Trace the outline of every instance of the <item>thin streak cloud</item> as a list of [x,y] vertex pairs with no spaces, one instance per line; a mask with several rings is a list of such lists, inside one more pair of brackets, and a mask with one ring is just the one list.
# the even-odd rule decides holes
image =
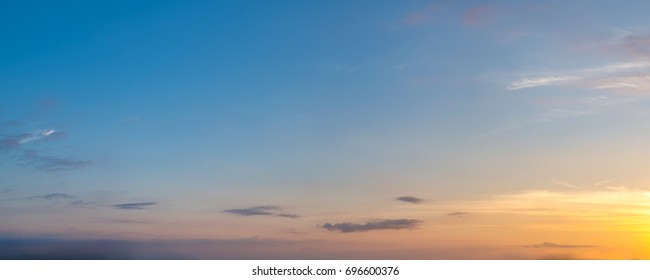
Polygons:
[[561,248],[565,249],[580,248],[592,248],[597,246],[589,245],[581,245],[563,244],[559,244],[547,242],[542,242],[544,243],[524,246],[524,247],[529,248]]
[[51,139],[55,139],[66,136],[66,133],[52,129],[44,130],[34,133],[21,133],[9,136],[6,136],[0,139],[0,149],[7,149],[18,148],[23,145],[39,140]]
[[580,69],[566,72],[539,76],[531,75],[512,82],[506,88],[510,90],[519,90],[529,88],[548,86],[571,86],[583,88],[598,89],[624,89],[632,91],[644,91],[650,89],[650,63],[642,62],[636,62],[634,63],[625,63],[605,65],[601,67]]
[[422,220],[410,219],[388,219],[384,220],[373,221],[363,224],[344,222],[346,223],[338,223],[334,224],[328,223],[325,224],[321,227],[329,231],[337,231],[342,233],[361,232],[380,230],[392,230],[415,229],[419,227],[422,223]]
[[417,198],[418,197],[408,196],[401,196],[396,199],[399,201],[405,202],[407,203],[418,204],[423,202],[423,199]]
[[117,204],[111,206],[116,209],[127,210],[141,210],[146,209],[150,206],[153,206],[159,204],[156,202],[142,202],[138,203],[135,203]]
[[232,209],[229,209],[223,211],[223,212],[241,216],[251,216],[268,215],[272,215],[274,214],[268,210],[274,210],[278,209],[278,207],[272,206],[258,206],[256,207]]
[[278,213],[281,207],[273,206],[255,206],[257,207],[243,208],[231,209],[223,210],[223,212],[239,216],[272,216],[288,218],[298,218],[301,216],[287,213]]
[[559,180],[553,180],[553,184],[554,183],[561,186],[567,187],[573,189],[581,190],[584,189],[584,188],[577,186],[565,181]]
[[457,217],[462,217],[466,216],[470,214],[469,212],[465,212],[458,211],[454,212],[451,212],[447,214],[448,216]]
[[282,214],[275,214],[275,216],[280,217],[296,219],[296,218],[300,218],[300,216],[298,215],[292,214],[288,214],[284,213]]
[[67,194],[65,193],[51,193],[46,195],[34,196],[30,197],[30,199],[35,199],[54,200],[65,200],[76,199],[76,196]]
[[23,152],[22,159],[26,166],[27,165],[32,166],[44,171],[49,171],[53,172],[71,170],[80,168],[91,165],[93,162],[86,160],[82,160],[71,158],[65,158],[53,156],[45,156],[34,150],[26,150]]
[[577,76],[573,76],[567,75],[569,76],[552,76],[532,78],[524,78],[520,80],[512,82],[507,88],[510,90],[517,90],[527,88],[543,86],[561,84],[569,81],[581,79]]
[[53,129],[49,129],[49,130],[42,131],[35,134],[31,134],[19,140],[18,143],[22,145],[30,142],[46,138],[56,133],[58,133],[57,131]]

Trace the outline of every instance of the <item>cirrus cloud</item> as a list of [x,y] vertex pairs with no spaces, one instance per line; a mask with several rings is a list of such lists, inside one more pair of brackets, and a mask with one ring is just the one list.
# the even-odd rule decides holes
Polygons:
[[595,89],[608,90],[623,90],[637,92],[650,90],[650,63],[644,62],[631,62],[629,63],[610,64],[599,67],[580,69],[543,75],[529,75],[518,80],[511,82],[506,88],[510,90],[519,90],[529,88],[549,86],[566,86]]

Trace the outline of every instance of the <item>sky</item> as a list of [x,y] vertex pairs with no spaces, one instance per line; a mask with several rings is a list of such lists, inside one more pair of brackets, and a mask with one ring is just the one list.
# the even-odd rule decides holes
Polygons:
[[277,1],[5,1],[0,4],[0,252],[0,258],[188,259],[650,259],[650,133],[650,24],[647,1]]

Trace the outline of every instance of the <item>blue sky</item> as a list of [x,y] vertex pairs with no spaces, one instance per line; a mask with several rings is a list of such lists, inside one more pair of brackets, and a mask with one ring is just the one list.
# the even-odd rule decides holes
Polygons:
[[[316,227],[340,218],[363,224],[370,219],[419,219],[428,231],[426,217],[439,212],[464,213],[462,209],[438,209],[450,201],[488,200],[498,195],[536,191],[600,191],[603,187],[642,191],[650,181],[644,169],[650,161],[644,146],[647,141],[650,52],[648,4],[642,1],[462,1],[180,1],[25,1],[0,4],[0,174],[1,232],[15,235],[28,234],[82,237],[239,238],[258,236],[296,240],[287,231],[307,232],[307,239],[329,240],[330,232]],[[414,196],[436,207],[389,212],[397,196]],[[264,217],[283,218],[283,214],[301,216],[289,225],[233,215],[252,212]],[[173,229],[180,222],[196,229],[186,234]],[[68,217],[56,226],[45,222],[59,215]],[[115,205],[143,203],[131,212]]]

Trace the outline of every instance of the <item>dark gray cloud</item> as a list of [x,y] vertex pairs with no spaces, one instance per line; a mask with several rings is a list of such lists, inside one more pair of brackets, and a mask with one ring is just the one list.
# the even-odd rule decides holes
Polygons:
[[24,166],[30,166],[45,171],[60,171],[77,169],[91,164],[91,161],[72,158],[43,155],[36,150],[25,148],[35,143],[50,142],[67,137],[67,132],[53,129],[48,129],[30,133],[18,132],[8,134],[0,135],[0,151],[9,156],[16,164]]
[[74,200],[70,202],[69,205],[80,206],[85,206],[92,205],[93,203],[82,200]]
[[280,207],[274,206],[257,206],[255,207],[246,208],[230,209],[224,210],[223,212],[232,214],[240,216],[272,216],[288,218],[299,218],[299,215],[284,213],[277,213],[278,210],[280,210]]
[[54,239],[32,239],[10,238],[2,238],[0,241],[0,259],[9,260],[82,260],[86,259],[99,260],[124,259],[132,259],[132,242],[116,240],[76,240]]
[[283,213],[281,214],[276,214],[274,215],[278,217],[293,218],[300,218],[300,216],[295,214],[291,214]]
[[17,236],[0,236],[0,260],[128,260],[132,259],[159,260],[206,259],[210,260],[267,259],[330,259],[341,258],[340,254],[326,254],[314,255],[314,251],[300,250],[306,247],[321,247],[322,241],[312,240],[295,241],[291,240],[262,238],[258,236],[238,239],[150,240],[102,239],[87,240],[51,237],[42,237],[28,238]]
[[322,226],[325,229],[332,231],[338,231],[343,233],[358,232],[362,232],[376,230],[393,230],[410,229],[414,229],[420,226],[423,221],[412,219],[384,219],[386,220],[381,220],[370,222],[364,224],[348,223],[339,223],[335,224],[327,223]]
[[64,193],[49,193],[51,194],[47,194],[38,196],[33,196],[29,198],[31,199],[35,199],[54,200],[65,200],[76,199],[76,196],[71,195]]
[[423,202],[423,199],[417,198],[418,197],[408,196],[401,196],[396,199],[403,202],[404,202],[416,204]]
[[67,132],[54,130],[47,130],[36,133],[18,133],[11,135],[7,135],[0,137],[0,150],[20,149],[22,145],[27,144],[31,142],[38,141],[52,141],[66,137],[68,135]]
[[44,156],[33,150],[24,150],[22,159],[25,165],[33,166],[38,169],[45,171],[49,171],[54,172],[59,171],[63,171],[76,169],[87,166],[92,164],[92,162],[87,160],[83,160],[67,158],[63,158],[51,156]]
[[532,250],[523,255],[513,254],[508,249],[504,252],[502,247],[430,247],[413,250],[402,248],[392,249],[380,246],[365,250],[359,250],[355,244],[330,240],[271,239],[258,236],[245,238],[225,239],[176,239],[172,240],[160,239],[121,239],[118,234],[102,235],[108,237],[93,239],[77,239],[61,236],[48,235],[44,236],[22,235],[0,231],[0,260],[82,260],[86,259],[97,260],[123,260],[138,259],[161,260],[180,260],[184,259],[195,260],[203,259],[212,260],[250,260],[269,259],[273,260],[318,259],[356,260],[361,259],[389,259],[458,260],[469,259],[474,260],[497,259],[505,260],[524,259],[582,259],[580,255],[571,255],[579,250],[557,251],[555,255],[534,255],[538,252],[547,253],[543,250]]
[[470,214],[469,212],[465,212],[455,211],[457,212],[452,212],[448,213],[449,216],[460,217],[466,216]]
[[89,203],[77,199],[77,196],[64,193],[49,193],[49,194],[30,196],[17,197],[0,200],[1,201],[48,201],[55,205],[63,203],[71,205],[85,205]]
[[568,249],[573,248],[592,248],[597,246],[589,245],[581,245],[563,244],[559,244],[547,242],[542,242],[544,243],[529,245],[523,247],[532,248],[566,248]]
[[1,124],[0,123],[0,128],[11,127],[19,126],[21,123],[15,120],[8,120],[10,121],[6,121]]
[[279,208],[275,206],[256,206],[258,207],[243,208],[233,209],[229,209],[222,211],[224,212],[241,216],[248,216],[269,215],[273,215],[275,214],[269,211],[272,210],[276,210]]
[[584,258],[580,258],[577,256],[573,254],[548,254],[550,255],[545,255],[539,256],[534,259],[539,260],[575,260],[586,259]]
[[159,203],[155,202],[142,202],[138,203],[134,203],[118,204],[112,205],[113,208],[127,210],[140,210],[145,209],[150,206],[156,205]]
[[115,219],[113,220],[109,220],[107,221],[112,223],[129,224],[151,224],[151,222],[142,221],[136,220],[129,220],[119,219]]
[[0,150],[7,150],[16,149],[20,148],[20,143],[22,139],[25,139],[30,136],[30,134],[24,133],[22,134],[7,136],[3,136],[0,140]]

